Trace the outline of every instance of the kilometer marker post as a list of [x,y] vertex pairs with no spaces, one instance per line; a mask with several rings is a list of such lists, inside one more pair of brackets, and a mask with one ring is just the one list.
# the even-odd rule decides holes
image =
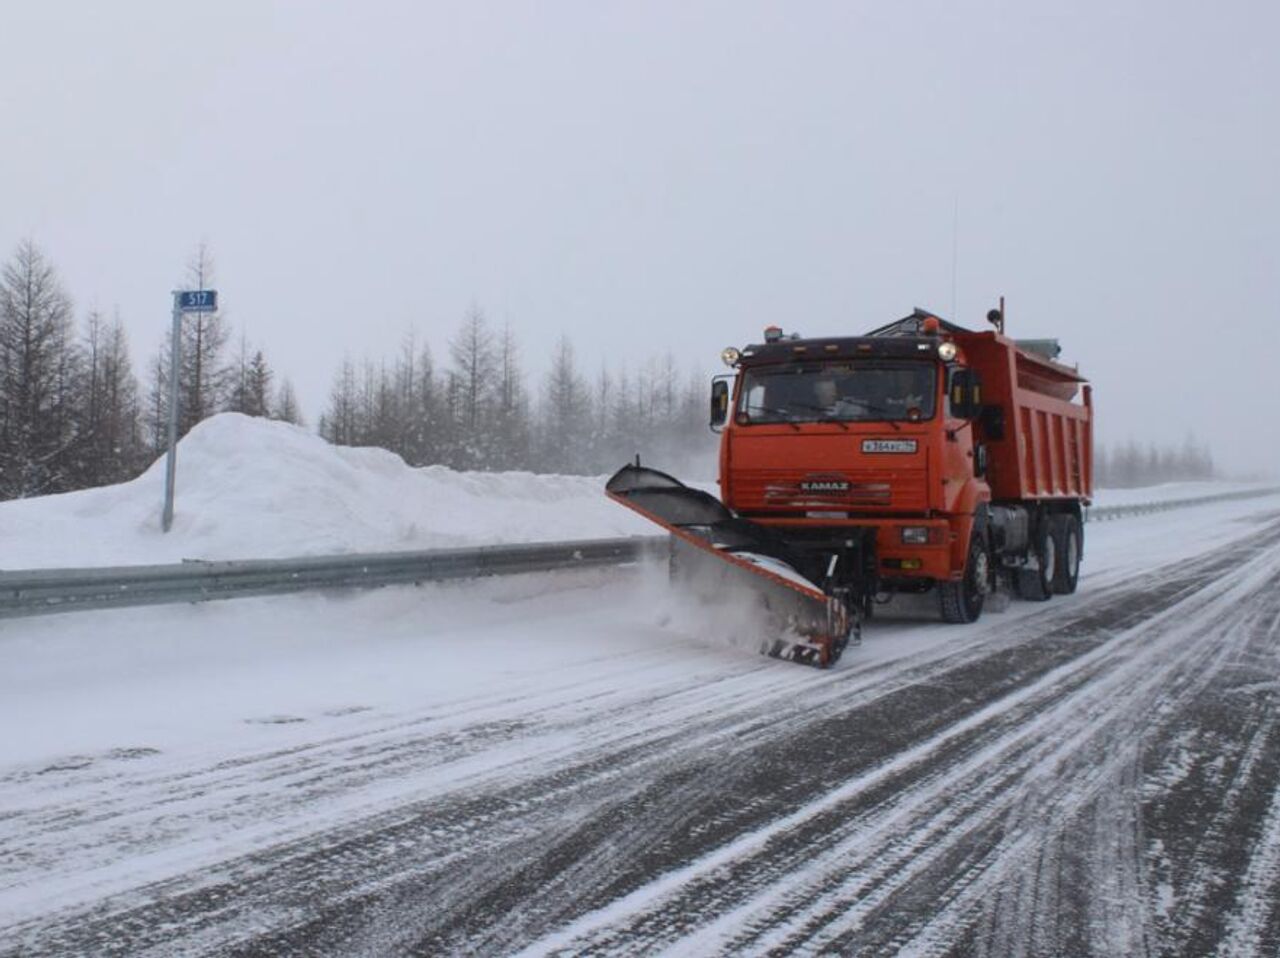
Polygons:
[[174,290],[173,297],[168,442],[166,461],[166,475],[162,521],[163,532],[170,531],[173,519],[176,470],[176,450],[179,413],[179,383],[181,340],[181,321],[184,314],[192,312],[215,312],[217,308],[217,290],[178,291]]

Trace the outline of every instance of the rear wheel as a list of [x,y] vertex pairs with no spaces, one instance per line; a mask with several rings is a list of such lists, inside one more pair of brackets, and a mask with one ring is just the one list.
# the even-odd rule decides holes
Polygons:
[[959,582],[939,582],[938,587],[940,612],[943,620],[950,623],[968,623],[976,621],[981,615],[987,594],[990,590],[990,561],[988,552],[980,535],[974,535],[971,540],[963,577]]
[[1081,554],[1081,531],[1079,522],[1076,516],[1069,514],[1053,516],[1052,524],[1055,534],[1057,546],[1054,575],[1052,581],[1053,591],[1058,594],[1070,594],[1076,592]]
[[1019,596],[1030,601],[1046,601],[1052,596],[1059,552],[1055,523],[1051,518],[1046,517],[1039,525],[1039,529],[1033,545],[1032,555],[1036,562],[1036,567],[1018,570],[1017,583]]

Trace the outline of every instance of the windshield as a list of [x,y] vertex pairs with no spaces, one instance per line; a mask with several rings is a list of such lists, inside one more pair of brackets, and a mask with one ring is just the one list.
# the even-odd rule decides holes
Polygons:
[[738,422],[744,424],[788,422],[918,421],[932,419],[935,407],[936,366],[919,362],[873,363],[814,364],[767,367],[745,371],[737,413]]

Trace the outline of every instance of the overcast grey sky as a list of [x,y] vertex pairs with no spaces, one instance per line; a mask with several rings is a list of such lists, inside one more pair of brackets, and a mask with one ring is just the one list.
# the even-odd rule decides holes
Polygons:
[[603,358],[671,351],[712,371],[720,347],[754,340],[773,321],[809,334],[853,334],[923,306],[951,316],[953,227],[958,209],[956,320],[974,326],[1000,293],[1008,297],[1011,334],[1061,337],[1068,358],[1095,380],[1100,438],[1178,441],[1192,429],[1233,469],[1280,466],[1280,183],[1280,3],[926,3],[218,3],[6,3],[0,28],[0,254],[30,236],[58,266],[80,309],[118,306],[131,332],[137,366],[156,349],[168,320],[169,292],[200,239],[210,242],[227,315],[293,381],[314,424],[343,353],[385,355],[416,325],[443,360],[448,338],[471,302],[520,335],[535,384],[554,338],[568,332],[590,370]]

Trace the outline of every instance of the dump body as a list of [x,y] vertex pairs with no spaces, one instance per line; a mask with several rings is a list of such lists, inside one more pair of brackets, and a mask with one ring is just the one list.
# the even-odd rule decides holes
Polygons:
[[981,376],[983,403],[1000,408],[1003,430],[997,428],[991,413],[979,424],[983,442],[987,444],[989,461],[986,479],[994,501],[1087,500],[1092,497],[1092,391],[1075,370],[1017,346],[1015,342],[993,331],[956,334],[955,339],[968,365]]

